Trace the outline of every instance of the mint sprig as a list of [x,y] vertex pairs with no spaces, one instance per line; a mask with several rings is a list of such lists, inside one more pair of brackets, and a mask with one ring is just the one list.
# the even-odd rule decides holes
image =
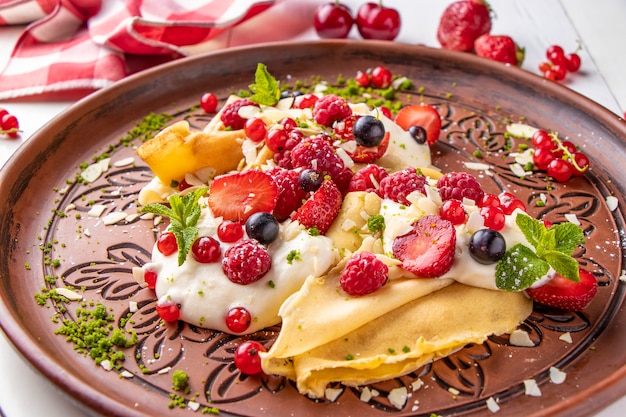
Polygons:
[[280,99],[281,93],[280,88],[280,84],[269,72],[264,64],[258,63],[255,75],[255,83],[248,86],[250,90],[253,94],[248,98],[252,101],[262,105],[274,106]]
[[585,243],[584,233],[579,227],[571,223],[563,223],[554,225],[549,228],[545,227],[544,223],[525,214],[517,214],[516,223],[534,250],[522,244],[517,244],[510,248],[498,262],[496,269],[496,284],[499,289],[510,291],[520,291],[529,287],[542,277],[546,275],[551,267],[559,274],[575,282],[580,282],[578,263],[572,256],[577,247]]
[[178,266],[183,264],[191,247],[197,236],[198,232],[197,224],[201,214],[201,209],[198,201],[206,192],[208,188],[204,187],[188,193],[181,197],[179,194],[174,194],[168,198],[170,207],[160,203],[152,203],[143,207],[140,211],[169,217],[170,221],[169,230],[173,233],[176,238],[178,249]]

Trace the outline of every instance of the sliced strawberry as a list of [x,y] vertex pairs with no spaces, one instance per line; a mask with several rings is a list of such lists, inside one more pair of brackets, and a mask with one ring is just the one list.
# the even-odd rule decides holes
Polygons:
[[384,155],[387,150],[389,143],[390,133],[385,131],[385,136],[379,145],[371,147],[366,147],[361,145],[357,145],[355,152],[347,152],[353,161],[359,163],[371,163],[379,159]]
[[538,287],[525,289],[531,299],[539,303],[548,306],[569,311],[579,311],[583,310],[595,295],[597,291],[597,283],[595,277],[589,272],[579,267],[580,282],[574,282],[558,274],[545,284]]
[[437,109],[432,106],[426,105],[411,105],[402,108],[395,117],[395,122],[406,131],[412,126],[420,126],[426,130],[427,136],[427,144],[432,145],[438,141],[441,128],[441,118]]
[[277,187],[271,177],[266,173],[255,170],[249,170],[241,172],[226,174],[215,177],[210,186],[208,204],[215,218],[220,216],[227,220],[232,220],[244,223],[249,216],[257,212],[266,212],[271,213],[275,208],[279,193]]
[[420,277],[429,278],[439,277],[449,271],[453,263],[454,259],[456,240],[456,232],[451,222],[436,215],[426,215],[413,224],[413,229],[407,233],[394,239],[392,246],[393,255],[402,262],[402,268],[411,272]]
[[326,179],[322,184],[318,190],[295,212],[292,218],[308,228],[317,228],[321,234],[325,233],[337,216],[342,204],[342,195],[334,181]]

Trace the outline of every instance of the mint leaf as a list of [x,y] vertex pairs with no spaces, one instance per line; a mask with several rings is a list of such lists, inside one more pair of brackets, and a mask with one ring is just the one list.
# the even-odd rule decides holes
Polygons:
[[522,244],[517,244],[510,248],[499,261],[496,267],[496,284],[499,289],[509,291],[520,291],[529,287],[540,278],[547,274],[550,268],[549,264],[540,258],[529,248]]
[[585,237],[583,232],[579,227],[571,223],[567,222],[552,226],[550,229],[554,229],[555,233],[555,244],[556,242],[555,250],[571,256],[575,250],[579,245],[583,245],[585,242]]
[[179,194],[174,194],[168,199],[170,207],[160,203],[148,204],[139,211],[143,212],[147,212],[165,216],[170,218],[170,230],[176,238],[178,249],[178,266],[183,264],[194,241],[197,236],[198,230],[196,226],[201,214],[201,209],[198,203],[199,200],[206,192],[208,188],[204,187],[188,193],[181,197]]
[[563,276],[572,281],[576,282],[580,282],[579,269],[578,262],[573,258],[571,256],[558,251],[550,251],[545,254],[544,258],[550,265],[558,274]]
[[271,106],[276,104],[280,99],[281,92],[279,82],[268,72],[267,67],[263,64],[259,62],[255,74],[255,83],[249,86],[250,91],[253,93],[249,98],[250,100],[262,105],[266,105]]
[[546,232],[545,226],[542,222],[531,217],[527,215],[518,214],[516,217],[516,223],[524,235],[527,240],[533,247],[537,248],[539,242],[543,239]]
[[552,251],[556,249],[556,234],[554,228],[549,228],[551,229],[546,230],[541,239],[538,243],[536,247],[536,252],[539,257],[543,257],[546,252]]

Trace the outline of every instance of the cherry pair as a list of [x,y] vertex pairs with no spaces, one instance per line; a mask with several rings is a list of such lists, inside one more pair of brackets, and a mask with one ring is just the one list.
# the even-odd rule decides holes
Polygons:
[[394,40],[397,36],[399,32],[401,24],[400,15],[396,9],[385,7],[382,4],[382,0],[377,3],[368,2],[359,7],[356,17],[353,17],[349,8],[338,1],[324,4],[318,7],[314,16],[314,24],[316,31],[321,38],[346,38],[355,23],[361,36],[365,39],[388,40]]

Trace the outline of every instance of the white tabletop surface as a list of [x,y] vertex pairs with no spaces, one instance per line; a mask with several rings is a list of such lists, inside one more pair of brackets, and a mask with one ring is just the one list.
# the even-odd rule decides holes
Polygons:
[[[526,58],[522,68],[538,74],[537,66],[543,60],[546,48],[552,44],[559,44],[567,51],[573,51],[581,41],[582,68],[580,72],[569,77],[564,84],[577,92],[590,98],[621,117],[626,109],[626,0],[595,0],[592,4],[586,0],[489,0],[496,14],[492,30],[492,34],[508,34],[526,49]],[[84,411],[74,406],[43,377],[31,368],[12,346],[4,334],[0,337],[0,368],[3,374],[0,380],[0,406],[7,417],[35,416],[58,417],[76,417],[85,415]],[[318,39],[312,27],[312,18],[315,7],[327,0],[283,0],[266,12],[210,42],[188,49],[193,54],[216,49],[253,43],[291,39],[298,40]],[[403,22],[402,29],[396,41],[412,44],[418,43],[438,47],[435,34],[440,15],[450,1],[412,0],[385,0],[384,5],[399,9]],[[0,102],[0,107],[4,107],[17,116],[23,130],[21,138],[17,140],[0,139],[0,166],[6,162],[15,149],[41,127],[74,102]],[[13,46],[23,27],[0,27],[0,67],[8,60]],[[616,417],[625,415],[626,401],[625,397],[598,413],[597,417]],[[364,1],[344,0],[343,3],[355,11]],[[358,32],[354,28],[349,37],[359,39]]]

